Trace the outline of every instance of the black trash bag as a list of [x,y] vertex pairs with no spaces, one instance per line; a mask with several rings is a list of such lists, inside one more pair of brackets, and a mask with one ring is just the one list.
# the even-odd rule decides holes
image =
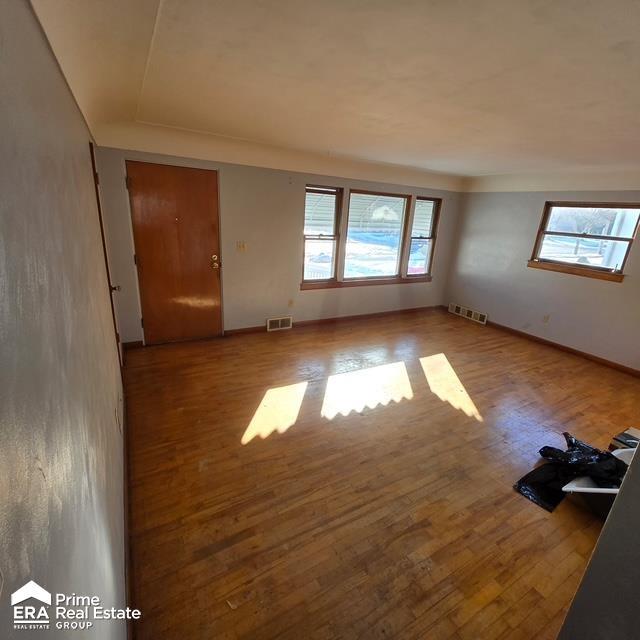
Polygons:
[[554,510],[566,495],[561,489],[569,481],[564,478],[558,463],[547,463],[534,469],[521,478],[514,486],[515,490],[539,506],[550,512]]
[[539,453],[545,459],[567,465],[572,473],[572,477],[588,476],[596,483],[598,487],[607,488],[619,487],[628,465],[616,457],[610,452],[597,449],[577,439],[565,431],[564,436],[568,447],[567,451],[562,451],[556,448],[546,446],[541,449]]
[[567,451],[547,446],[540,449],[540,456],[551,461],[534,469],[523,477],[514,485],[514,489],[530,500],[551,513],[567,494],[562,491],[562,487],[575,478],[581,476],[588,476],[600,487],[619,487],[627,468],[626,464],[608,452],[597,449],[577,439],[566,431],[563,435],[567,443]]

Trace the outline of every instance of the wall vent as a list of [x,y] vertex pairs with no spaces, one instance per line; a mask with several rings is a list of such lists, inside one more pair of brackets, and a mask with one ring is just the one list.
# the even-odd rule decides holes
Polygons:
[[288,329],[292,328],[292,316],[284,316],[286,317],[273,318],[267,319],[266,324],[267,331],[275,331]]
[[487,320],[487,314],[472,310],[462,306],[454,303],[449,303],[448,311],[452,313],[466,318],[481,324],[486,324]]

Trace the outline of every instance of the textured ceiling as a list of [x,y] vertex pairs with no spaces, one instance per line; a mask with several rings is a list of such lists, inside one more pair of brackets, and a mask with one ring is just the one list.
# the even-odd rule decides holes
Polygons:
[[285,148],[334,154],[464,175],[595,168],[620,169],[640,166],[640,3],[635,0],[327,0],[281,0],[277,2],[246,0],[32,0],[78,102],[92,127],[107,123],[138,121],[260,142]]

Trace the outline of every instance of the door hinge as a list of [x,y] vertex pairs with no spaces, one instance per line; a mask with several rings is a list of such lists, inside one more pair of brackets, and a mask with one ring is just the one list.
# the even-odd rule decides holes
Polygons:
[[135,265],[139,264],[138,263],[137,259],[137,255],[135,254],[134,253],[133,260]]
[[100,184],[99,174],[96,172],[94,172],[94,176],[95,184],[98,185]]
[[142,317],[141,320],[141,327],[144,327],[144,322]]
[[130,189],[131,187],[131,178],[127,175],[125,178],[125,184],[127,189]]

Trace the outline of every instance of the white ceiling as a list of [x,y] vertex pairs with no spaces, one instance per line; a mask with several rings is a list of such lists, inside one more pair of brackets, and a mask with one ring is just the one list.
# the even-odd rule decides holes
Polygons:
[[640,2],[634,0],[243,0],[31,0],[79,104],[91,126],[138,121],[258,142],[283,148],[331,154],[464,175],[564,170],[637,168],[640,164]]

